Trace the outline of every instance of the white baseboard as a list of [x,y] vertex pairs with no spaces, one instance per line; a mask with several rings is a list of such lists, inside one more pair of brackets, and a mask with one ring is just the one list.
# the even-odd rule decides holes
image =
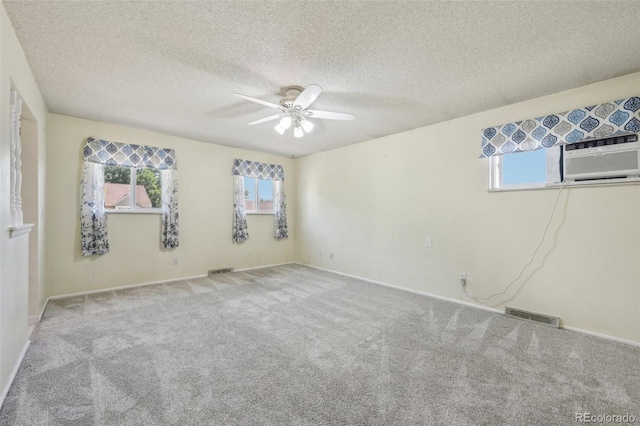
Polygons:
[[27,340],[22,350],[17,359],[12,372],[8,379],[8,381],[5,386],[0,397],[0,408],[1,408],[13,382],[17,374],[19,368],[30,345],[31,341]]
[[640,347],[640,342],[638,342],[621,338],[587,330],[572,326],[562,325],[562,328],[567,330],[585,334],[621,343],[638,347]]
[[38,315],[33,315],[28,317],[28,326],[32,326],[36,324],[41,321],[45,311],[50,299],[48,298],[47,298],[44,303]]
[[197,279],[207,277],[206,273],[201,275],[190,276],[188,277],[176,278],[158,281],[141,283],[129,285],[122,286],[112,287],[101,289],[71,293],[53,296],[52,296],[47,299],[47,303],[51,300],[55,300],[85,295],[128,289],[146,286],[166,283],[170,282],[188,280],[193,279]]
[[[94,290],[70,293],[52,296],[48,298],[40,314],[41,319],[47,304],[51,300],[55,300],[79,296],[120,290],[141,287],[145,286],[161,284],[170,282],[204,278],[208,276],[207,274],[198,275],[185,277],[180,277],[171,279],[127,285]],[[296,262],[286,262],[282,263],[237,269],[232,272],[240,272],[271,267],[281,266],[287,264],[298,263]]]
[[415,294],[434,298],[445,301],[485,310],[495,313],[503,313],[501,310],[484,306],[478,305],[461,300],[453,299],[429,293],[411,289],[387,283],[353,275],[308,264],[302,264],[304,265],[313,268],[329,272],[348,277],[357,279],[375,284],[400,290]]
[[291,261],[292,262],[287,262],[275,264],[266,265],[262,266],[250,267],[248,268],[234,269],[233,272],[241,272],[260,269],[280,266],[292,264],[299,264],[299,262]]
[[41,321],[42,319],[47,306],[50,300],[50,298],[47,298],[44,303],[39,313],[38,320]]
[[[481,309],[500,314],[505,314],[502,310],[497,309],[475,304],[460,300],[454,299],[419,291],[414,290],[387,283],[369,279],[324,268],[309,264],[301,263],[302,264],[309,267],[349,277],[376,284],[401,290],[420,295],[430,297],[479,309]],[[613,336],[595,332],[571,326],[562,325],[562,328],[567,330],[581,333],[633,346],[640,347],[640,342],[620,338]]]

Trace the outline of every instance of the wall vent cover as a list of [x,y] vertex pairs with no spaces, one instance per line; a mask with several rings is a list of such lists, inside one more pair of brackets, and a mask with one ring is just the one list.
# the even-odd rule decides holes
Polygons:
[[208,270],[208,276],[211,276],[224,273],[233,272],[233,268],[229,267],[228,268],[224,268]]
[[543,314],[535,313],[509,307],[505,307],[505,314],[509,316],[530,321],[541,324],[549,326],[556,328],[560,328],[560,318],[558,317]]

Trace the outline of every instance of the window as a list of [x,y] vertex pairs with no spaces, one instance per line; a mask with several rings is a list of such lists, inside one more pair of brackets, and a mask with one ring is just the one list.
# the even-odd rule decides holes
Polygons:
[[542,188],[549,184],[557,183],[561,183],[561,147],[554,147],[547,149],[539,149],[527,152],[520,152],[495,156],[490,158],[490,190],[509,189],[521,189]]
[[251,214],[274,214],[274,188],[273,181],[249,177],[243,177],[244,181],[245,197],[245,212]]
[[105,184],[104,187],[105,192],[104,201],[106,210],[112,212],[159,212],[162,206],[161,177],[161,171],[156,169],[146,168],[133,168],[118,166],[105,166],[104,171]]

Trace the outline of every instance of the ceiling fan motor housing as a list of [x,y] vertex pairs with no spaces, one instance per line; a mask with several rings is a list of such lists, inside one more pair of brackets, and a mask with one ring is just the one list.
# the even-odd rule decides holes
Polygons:
[[292,108],[296,99],[304,89],[299,86],[289,86],[282,89],[282,94],[283,92],[285,97],[280,100],[280,105],[286,108]]

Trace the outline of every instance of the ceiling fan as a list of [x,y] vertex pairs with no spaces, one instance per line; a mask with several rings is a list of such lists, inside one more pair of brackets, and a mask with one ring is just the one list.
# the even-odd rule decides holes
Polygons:
[[313,84],[304,89],[298,86],[294,86],[285,88],[286,97],[280,100],[279,104],[276,104],[240,94],[236,93],[235,96],[266,106],[277,109],[280,113],[248,123],[250,125],[254,125],[280,119],[279,124],[275,126],[275,130],[280,134],[282,134],[293,125],[294,136],[298,138],[313,131],[313,123],[307,119],[311,118],[341,120],[352,120],[356,117],[351,114],[307,109],[317,98],[322,92],[322,88],[317,85]]

